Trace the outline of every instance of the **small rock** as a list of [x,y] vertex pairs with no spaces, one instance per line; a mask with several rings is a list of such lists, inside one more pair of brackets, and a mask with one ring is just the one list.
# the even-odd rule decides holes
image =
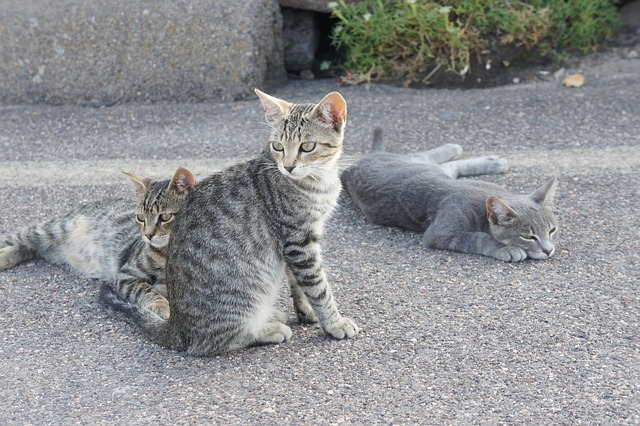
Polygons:
[[638,51],[634,50],[632,50],[628,52],[626,56],[628,57],[626,58],[637,58],[639,55]]
[[315,79],[315,77],[314,73],[310,70],[306,69],[307,70],[302,70],[300,73],[300,78],[304,80],[311,80]]
[[556,82],[557,81],[561,81],[565,75],[566,71],[564,68],[561,68],[554,72],[553,76]]

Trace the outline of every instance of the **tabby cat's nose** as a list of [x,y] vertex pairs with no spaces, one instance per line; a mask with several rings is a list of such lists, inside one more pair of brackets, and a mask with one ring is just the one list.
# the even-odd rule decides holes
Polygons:
[[296,167],[294,166],[284,166],[284,167],[289,173],[293,172],[291,171]]

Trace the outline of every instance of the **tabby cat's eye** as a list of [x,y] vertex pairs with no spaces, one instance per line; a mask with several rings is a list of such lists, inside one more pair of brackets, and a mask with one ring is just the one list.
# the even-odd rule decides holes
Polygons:
[[554,234],[556,231],[556,227],[554,227],[550,229],[549,234],[550,235]]
[[520,237],[526,240],[532,241],[536,241],[539,239],[534,235],[523,235]]
[[171,213],[167,213],[160,215],[160,221],[163,222],[168,222],[173,219],[174,215]]
[[136,217],[136,221],[142,224],[142,223],[146,222],[145,221],[144,215],[140,214],[137,214]]
[[284,151],[284,147],[282,143],[278,142],[274,142],[272,145],[273,149],[276,151],[280,152]]
[[316,146],[316,143],[308,142],[304,143],[302,143],[300,147],[301,151],[306,152],[310,152],[314,150]]

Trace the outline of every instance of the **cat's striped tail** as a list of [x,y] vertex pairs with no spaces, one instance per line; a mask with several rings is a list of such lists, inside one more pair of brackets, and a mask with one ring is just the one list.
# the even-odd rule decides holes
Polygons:
[[168,320],[163,319],[157,314],[149,310],[128,302],[120,298],[109,283],[102,283],[100,291],[100,301],[115,311],[121,312],[142,331],[142,333],[158,344],[179,351],[186,349],[177,335],[175,336],[168,325]]

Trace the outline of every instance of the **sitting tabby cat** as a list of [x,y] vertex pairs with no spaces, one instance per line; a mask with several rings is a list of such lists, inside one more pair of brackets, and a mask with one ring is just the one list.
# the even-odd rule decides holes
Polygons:
[[134,183],[138,200],[135,214],[130,200],[111,200],[87,204],[61,217],[42,224],[34,225],[0,239],[0,271],[35,258],[43,258],[53,263],[69,265],[83,275],[113,283],[113,288],[123,299],[142,304],[152,311],[165,318],[169,316],[169,306],[167,300],[160,293],[164,293],[164,271],[167,247],[175,213],[179,210],[186,195],[195,186],[195,180],[189,171],[179,168],[171,180],[156,181],[126,173]]
[[450,144],[416,154],[404,155],[382,152],[381,130],[374,131],[374,151],[342,174],[344,185],[356,204],[370,221],[376,224],[401,227],[416,231],[424,231],[423,242],[427,247],[491,256],[504,261],[518,262],[527,258],[546,259],[554,255],[557,224],[551,209],[557,183],[555,177],[530,195],[514,195],[499,185],[481,181],[455,179],[461,176],[503,173],[508,167],[505,159],[491,156],[452,161],[461,155],[463,149],[458,145]]
[[359,330],[354,321],[340,315],[323,268],[320,245],[325,221],[336,205],[341,189],[337,162],[341,154],[346,116],[346,104],[340,93],[330,93],[317,104],[292,104],[255,90],[262,102],[270,130],[269,143],[257,158],[212,175],[202,181],[187,198],[174,226],[167,259],[166,280],[171,313],[168,320],[163,320],[136,305],[125,303],[103,286],[102,298],[105,303],[126,313],[151,339],[160,344],[193,355],[206,356],[244,348],[251,345],[283,342],[291,337],[293,331],[285,324],[286,316],[274,308],[281,283],[288,276],[296,312],[302,321],[319,321],[325,332],[338,339],[354,336]]

